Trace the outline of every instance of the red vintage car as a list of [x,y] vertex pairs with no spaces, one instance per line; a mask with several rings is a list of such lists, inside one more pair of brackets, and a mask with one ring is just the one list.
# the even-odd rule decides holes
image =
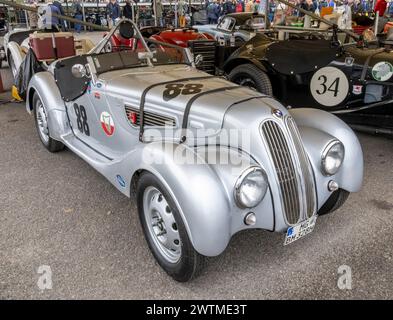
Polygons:
[[[214,37],[206,33],[202,33],[193,28],[177,29],[170,29],[159,27],[145,27],[141,29],[142,36],[147,39],[151,39],[162,42],[183,47],[189,47],[195,57],[199,55],[202,57],[202,61],[198,66],[198,68],[206,72],[213,74],[215,73],[215,66],[216,44]],[[127,48],[138,48],[143,45],[140,43],[135,43],[136,39],[135,38],[127,39],[123,38],[118,32],[112,36],[109,51],[118,51]],[[152,43],[148,46],[153,49],[158,45]]]
[[199,33],[196,29],[188,28],[186,29],[173,29],[161,31],[151,36],[151,39],[184,47],[188,47],[190,41],[194,41],[209,40],[215,42],[214,37],[206,33]]

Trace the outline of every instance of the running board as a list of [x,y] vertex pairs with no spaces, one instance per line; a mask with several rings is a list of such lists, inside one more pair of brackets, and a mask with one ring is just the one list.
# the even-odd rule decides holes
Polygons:
[[[95,168],[99,168],[104,165],[108,165],[113,163],[113,159],[109,158],[88,145],[77,137],[72,134],[67,135],[62,137],[63,143],[73,152],[91,165]],[[93,156],[87,156],[91,154]]]

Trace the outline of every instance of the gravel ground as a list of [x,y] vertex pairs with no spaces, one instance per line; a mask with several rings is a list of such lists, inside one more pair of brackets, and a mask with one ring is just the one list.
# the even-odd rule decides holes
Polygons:
[[[23,104],[9,103],[0,106],[0,299],[86,299],[117,298],[146,299],[194,298],[201,299],[313,299],[320,298],[335,299],[393,298],[393,187],[393,140],[379,136],[359,135],[365,154],[365,178],[363,190],[357,194],[353,194],[342,208],[333,214],[319,218],[314,233],[288,247],[282,247],[283,235],[256,230],[235,235],[225,253],[219,257],[209,259],[206,268],[201,277],[190,283],[180,284],[173,281],[160,269],[147,248],[137,216],[135,202],[123,196],[100,175],[70,151],[51,154],[45,150],[38,139],[32,118],[25,111]],[[41,291],[37,285],[39,275],[36,270],[43,265],[51,266],[53,289]],[[352,271],[352,290],[340,290],[337,285],[338,269],[342,265],[348,265]]]

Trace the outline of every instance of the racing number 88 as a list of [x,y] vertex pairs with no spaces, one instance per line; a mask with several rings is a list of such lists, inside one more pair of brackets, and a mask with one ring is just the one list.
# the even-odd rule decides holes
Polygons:
[[196,94],[202,91],[203,84],[194,84],[190,83],[190,84],[183,85],[185,84],[169,84],[165,86],[166,90],[164,90],[163,95],[163,100],[168,101],[175,98],[179,95],[181,94],[183,95]]
[[76,104],[74,104],[74,108],[77,119],[77,125],[80,132],[84,133],[88,136],[90,136],[90,134],[89,127],[87,121],[87,116],[86,111],[83,105],[79,106]]

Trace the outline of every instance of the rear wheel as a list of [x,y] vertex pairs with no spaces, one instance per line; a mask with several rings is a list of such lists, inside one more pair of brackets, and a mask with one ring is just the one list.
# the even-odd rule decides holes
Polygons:
[[204,257],[195,250],[188,236],[185,226],[174,201],[166,189],[156,177],[150,173],[146,172],[140,176],[137,185],[137,202],[139,215],[144,234],[150,249],[160,266],[171,276],[176,280],[180,282],[185,282],[195,278],[203,267]]
[[244,64],[239,66],[238,66],[232,70],[229,74],[229,80],[235,83],[252,88],[264,94],[272,96],[273,94],[272,86],[269,78],[266,73],[256,66],[251,64]]
[[41,141],[46,148],[51,152],[56,152],[60,151],[64,148],[64,144],[58,141],[51,138],[48,125],[48,116],[46,108],[37,93],[34,93],[33,100],[33,106],[34,116],[37,130]]
[[344,204],[347,199],[349,195],[348,191],[341,189],[337,189],[339,190],[334,191],[323,206],[321,208],[318,213],[318,215],[322,215],[330,213],[338,209]]
[[18,71],[16,67],[11,54],[9,54],[8,57],[8,63],[12,73],[14,79],[16,79]]

